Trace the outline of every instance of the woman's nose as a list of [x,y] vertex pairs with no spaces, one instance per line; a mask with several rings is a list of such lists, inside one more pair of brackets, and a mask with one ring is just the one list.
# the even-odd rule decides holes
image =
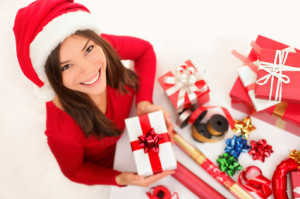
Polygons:
[[86,59],[81,59],[78,65],[79,65],[80,71],[80,73],[84,73],[83,74],[87,73],[87,74],[91,72],[89,71],[92,71],[94,67],[94,64],[88,60]]

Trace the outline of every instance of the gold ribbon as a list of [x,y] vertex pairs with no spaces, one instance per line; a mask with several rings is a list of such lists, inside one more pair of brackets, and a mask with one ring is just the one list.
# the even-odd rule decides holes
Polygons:
[[272,114],[273,115],[281,119],[282,119],[287,108],[288,104],[289,103],[283,102],[280,103],[276,105],[274,110]]
[[291,151],[291,152],[289,156],[290,158],[296,160],[294,161],[298,164],[298,168],[300,171],[300,152],[296,150],[295,150]]

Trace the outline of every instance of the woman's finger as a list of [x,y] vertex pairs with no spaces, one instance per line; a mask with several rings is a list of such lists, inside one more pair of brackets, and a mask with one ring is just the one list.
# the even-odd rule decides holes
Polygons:
[[141,184],[141,186],[147,187],[152,184],[162,179],[163,178],[169,176],[167,175],[171,175],[175,173],[175,171],[173,170],[167,170],[165,171],[164,171],[160,173],[144,178],[144,180]]

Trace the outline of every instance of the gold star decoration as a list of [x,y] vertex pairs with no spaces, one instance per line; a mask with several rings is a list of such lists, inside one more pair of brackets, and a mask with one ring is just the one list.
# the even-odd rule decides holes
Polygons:
[[252,125],[251,121],[250,116],[243,118],[243,121],[235,120],[234,119],[235,123],[234,128],[233,130],[235,134],[239,134],[246,138],[247,139],[249,138],[249,134],[252,133],[250,132],[256,129],[255,126]]
[[289,158],[290,156],[290,158],[295,160],[298,165],[299,170],[300,168],[300,152],[295,150],[294,150],[292,151],[291,152]]

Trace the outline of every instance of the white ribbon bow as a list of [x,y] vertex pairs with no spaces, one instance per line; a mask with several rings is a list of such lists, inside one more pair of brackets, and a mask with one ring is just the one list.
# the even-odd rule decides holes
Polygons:
[[269,96],[269,100],[272,100],[272,95],[274,78],[278,78],[275,96],[273,101],[281,101],[282,95],[282,84],[289,84],[290,82],[290,78],[286,75],[282,74],[282,71],[300,71],[300,68],[285,65],[288,55],[289,52],[285,50],[276,50],[275,58],[274,59],[274,63],[262,62],[259,61],[259,70],[263,70],[267,72],[268,74],[262,77],[255,82],[259,85],[265,85],[271,78],[271,82]]
[[165,77],[163,81],[167,84],[171,84],[175,85],[166,90],[167,95],[170,96],[179,90],[179,93],[177,103],[177,109],[180,113],[183,109],[184,102],[185,98],[185,94],[187,93],[189,98],[192,105],[196,103],[197,103],[197,96],[194,92],[196,91],[205,92],[208,88],[206,84],[201,88],[196,87],[195,84],[198,81],[202,79],[202,78],[199,73],[197,73],[195,68],[191,66],[189,66],[184,63],[176,67],[175,76],[173,77]]

